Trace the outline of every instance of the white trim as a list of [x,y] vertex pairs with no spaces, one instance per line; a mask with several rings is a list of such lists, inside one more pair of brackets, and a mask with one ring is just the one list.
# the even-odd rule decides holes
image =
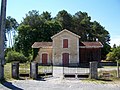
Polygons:
[[[40,47],[36,47],[39,48],[54,48],[51,46],[42,46]],[[33,47],[32,46],[32,48],[33,48]]]
[[79,38],[77,38],[77,61],[78,65],[80,61],[79,58]]
[[64,32],[67,32],[79,38],[82,38],[78,35],[77,35],[66,29],[63,30],[56,34],[51,37],[51,39],[52,39],[60,34]]
[[54,60],[55,58],[55,54],[54,56],[55,52],[54,48],[55,50],[54,45],[54,39],[53,41],[52,48],[53,46],[52,53],[52,62],[54,66],[55,62]]
[[40,47],[43,48],[54,48],[51,46],[42,46],[44,47]]
[[49,53],[47,52],[41,52],[40,56],[41,58],[40,57],[41,61],[40,63],[42,63],[42,54],[47,54],[47,63],[51,62],[50,61],[49,57]]

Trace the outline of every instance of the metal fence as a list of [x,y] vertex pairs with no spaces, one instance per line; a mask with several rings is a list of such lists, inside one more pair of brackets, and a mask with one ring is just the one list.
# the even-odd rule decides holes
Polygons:
[[[86,63],[80,64],[73,63],[68,65],[63,65],[63,77],[65,78],[69,77],[68,78],[74,77],[72,78],[88,78],[89,76],[89,64]],[[84,65],[83,66],[83,64],[84,64]]]
[[46,64],[40,64],[39,62],[38,67],[38,77],[44,77],[49,76],[53,76],[53,64],[52,63]]

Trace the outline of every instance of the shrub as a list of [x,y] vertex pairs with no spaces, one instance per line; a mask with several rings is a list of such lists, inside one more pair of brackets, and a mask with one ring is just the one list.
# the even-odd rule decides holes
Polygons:
[[106,60],[113,61],[115,62],[116,60],[120,60],[120,46],[118,46],[114,48],[113,47],[112,51],[107,54],[107,56]]
[[116,60],[113,52],[109,52],[107,55],[107,56],[106,60],[109,61],[113,61],[114,62]]
[[7,51],[6,62],[19,61],[21,63],[28,61],[27,60],[27,58],[21,53],[14,51],[9,51],[8,53]]

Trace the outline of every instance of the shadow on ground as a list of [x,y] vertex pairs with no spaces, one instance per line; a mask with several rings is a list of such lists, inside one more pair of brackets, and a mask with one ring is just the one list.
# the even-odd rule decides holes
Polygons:
[[98,79],[96,80],[103,81],[107,81],[110,82],[114,80],[106,79]]
[[1,84],[9,89],[16,90],[23,90],[23,89],[18,87],[14,85],[10,82],[6,81],[2,81]]

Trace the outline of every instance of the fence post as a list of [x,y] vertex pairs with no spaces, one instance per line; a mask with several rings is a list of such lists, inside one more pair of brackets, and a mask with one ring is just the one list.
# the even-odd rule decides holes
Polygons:
[[98,62],[94,61],[92,62],[90,62],[90,79],[98,79],[98,71],[97,70]]
[[12,65],[12,78],[17,78],[15,79],[19,78],[19,62],[13,62]]
[[0,80],[3,80],[4,78],[4,65],[2,65],[1,61],[0,64]]
[[119,71],[119,61],[117,61],[117,77],[120,78]]
[[38,63],[34,62],[31,62],[30,67],[30,77],[34,79],[37,79],[38,73]]

